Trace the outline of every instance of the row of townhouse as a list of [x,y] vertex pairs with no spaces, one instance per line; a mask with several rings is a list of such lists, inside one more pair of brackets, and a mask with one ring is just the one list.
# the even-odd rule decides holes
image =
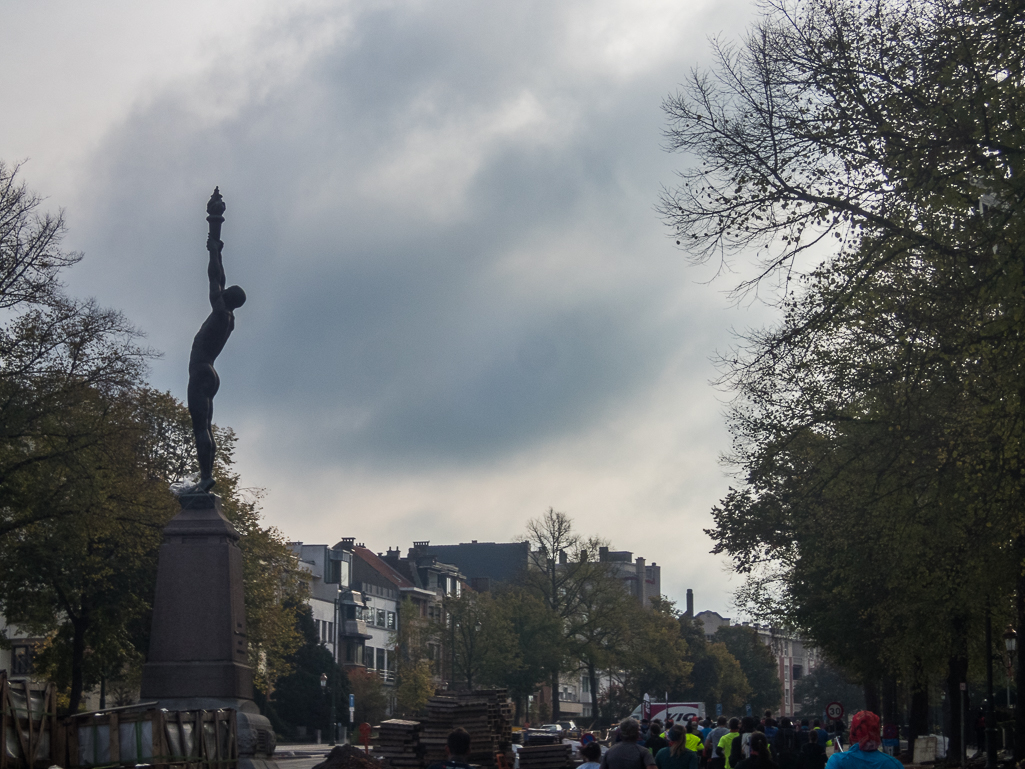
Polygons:
[[[307,576],[311,591],[310,605],[315,626],[323,644],[343,668],[362,668],[378,672],[387,688],[394,684],[396,662],[394,649],[400,621],[400,605],[408,598],[415,612],[423,618],[440,619],[443,598],[461,594],[466,579],[456,566],[444,562],[427,551],[427,542],[415,542],[406,557],[401,557],[397,549],[378,554],[355,542],[355,538],[344,538],[333,546],[295,542],[291,546]],[[436,644],[431,651],[439,663],[444,652]],[[437,684],[444,687],[448,682],[438,679]]]
[[[483,593],[503,583],[512,583],[529,567],[529,542],[498,543],[473,541],[454,545],[433,545],[428,541],[415,541],[404,558],[397,547],[377,554],[348,537],[334,545],[295,543],[291,545],[307,575],[311,589],[310,607],[320,639],[344,668],[360,667],[378,672],[386,688],[393,685],[396,666],[394,647],[400,620],[399,606],[407,597],[421,616],[440,620],[445,595],[459,596],[464,587]],[[602,547],[599,556],[602,561],[612,564],[626,591],[647,607],[651,598],[661,594],[660,567],[626,551],[615,551]],[[566,675],[557,694],[565,718],[590,718],[594,713],[587,675]],[[552,692],[543,686],[536,695],[538,702],[551,704]],[[443,670],[444,649],[435,645],[433,652],[438,670]],[[439,677],[437,684],[443,688],[449,683]],[[565,562],[569,555],[560,553],[560,560]]]

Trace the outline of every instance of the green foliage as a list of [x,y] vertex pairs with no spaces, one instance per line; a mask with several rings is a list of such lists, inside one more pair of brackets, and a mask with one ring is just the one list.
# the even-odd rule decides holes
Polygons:
[[836,668],[827,664],[821,664],[812,671],[796,681],[794,687],[794,699],[801,704],[797,715],[803,718],[821,718],[828,704],[832,702],[841,702],[847,714],[853,714],[866,707],[862,688],[849,680]]
[[[278,679],[270,700],[261,695],[262,703],[277,730],[289,741],[299,739],[299,727],[304,727],[309,732],[319,728],[325,735],[330,734],[331,696],[335,697],[336,717],[347,707],[349,686],[345,673],[333,660],[331,652],[321,643],[308,605],[300,604],[292,606],[296,634],[302,642],[285,658],[289,672]],[[327,687],[321,687],[321,674],[328,676]]]
[[520,652],[516,644],[512,624],[504,612],[503,604],[487,593],[464,591],[460,597],[448,596],[444,602],[444,609],[447,616],[447,627],[440,627],[437,632],[447,640],[454,667],[452,680],[463,681],[469,690],[496,684],[504,678],[505,669],[519,666]]
[[421,713],[434,690],[434,667],[437,626],[421,613],[420,605],[406,597],[399,606],[398,627],[391,640],[396,653],[396,705],[400,715],[415,716]]
[[725,381],[738,394],[729,415],[735,442],[731,459],[745,476],[714,511],[713,538],[747,580],[739,598],[757,616],[804,632],[861,681],[888,673],[921,692],[930,677],[963,663],[985,604],[1005,613],[1010,592],[1022,573],[1023,382],[1025,290],[1021,207],[1025,93],[1020,76],[1025,37],[1022,8],[1008,3],[888,0],[867,7],[847,0],[784,0],[770,4],[742,45],[718,44],[713,72],[695,72],[683,92],[667,100],[671,142],[695,160],[680,188],[666,194],[662,208],[684,245],[698,257],[757,248],[758,272],[741,290],[780,278],[782,319],[777,327],[749,335],[743,347],[724,361]]
[[716,704],[722,704],[726,712],[742,712],[744,705],[750,702],[751,687],[738,660],[733,656],[722,642],[709,643],[705,636],[703,623],[689,616],[680,616],[679,623],[681,636],[687,644],[690,659],[692,663],[691,684],[681,695],[681,699],[705,702],[706,713],[714,713]]
[[421,659],[413,662],[399,665],[396,674],[396,703],[399,713],[408,716],[418,716],[424,711],[429,697],[433,695],[434,688],[431,662],[425,659]]
[[715,713],[715,704],[722,704],[726,713],[742,713],[745,705],[750,702],[752,689],[738,660],[729,651],[723,642],[709,643],[703,653],[695,659],[693,671],[694,691],[695,697],[705,703],[707,713]]
[[501,672],[498,683],[508,688],[512,697],[521,703],[538,688],[553,664],[557,664],[563,640],[562,623],[537,596],[523,588],[507,587],[496,595],[496,599],[509,623],[518,653]]
[[38,494],[24,494],[22,513],[36,521],[19,526],[0,539],[0,605],[7,620],[37,635],[50,636],[37,664],[69,692],[69,707],[73,710],[79,707],[83,690],[106,678],[122,677],[141,660],[148,636],[149,614],[162,527],[174,514],[173,500],[164,486],[143,470],[139,448],[147,438],[135,416],[140,400],[121,394],[111,400],[95,389],[91,400],[64,411],[63,420],[70,428],[84,411],[84,424],[89,425],[96,411],[105,411],[107,424],[119,428],[75,453],[76,472],[73,484],[63,484],[67,514],[57,518],[35,514],[36,507],[48,504],[55,488],[46,481],[55,465],[43,462],[34,467]]
[[373,671],[362,668],[354,668],[349,673],[349,683],[351,692],[355,697],[355,724],[363,723],[378,724],[385,718],[388,702],[388,698],[383,687],[380,675]]
[[651,609],[646,609],[633,602],[629,603],[628,623],[629,627],[628,647],[621,664],[618,677],[623,688],[634,700],[635,704],[641,701],[645,693],[653,695],[668,692],[671,698],[678,697],[691,686],[690,674],[693,666],[689,657],[687,645],[680,632],[679,620],[670,603],[658,600]]
[[779,675],[779,666],[770,648],[762,642],[755,630],[749,627],[732,625],[719,627],[713,637],[716,642],[721,642],[737,661],[750,687],[749,701],[754,712],[761,712],[767,709],[775,709],[783,698],[783,690]]

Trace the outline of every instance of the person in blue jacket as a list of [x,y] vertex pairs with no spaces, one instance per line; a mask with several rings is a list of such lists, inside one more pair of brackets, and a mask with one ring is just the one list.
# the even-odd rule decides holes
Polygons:
[[850,733],[851,747],[845,752],[836,752],[829,758],[825,769],[902,769],[903,765],[899,760],[887,754],[879,749],[881,744],[880,721],[879,717],[870,711],[860,711],[852,717]]

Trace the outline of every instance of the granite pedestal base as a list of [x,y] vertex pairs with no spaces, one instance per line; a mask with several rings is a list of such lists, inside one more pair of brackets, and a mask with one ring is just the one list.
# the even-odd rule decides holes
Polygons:
[[242,556],[238,546],[239,534],[222,513],[220,497],[207,493],[193,493],[180,496],[180,513],[166,525],[159,556],[149,656],[143,667],[141,700],[158,702],[158,707],[169,711],[235,709],[240,769],[275,769],[272,755],[276,743],[272,727],[253,702],[253,672],[246,662],[248,653],[242,575]]

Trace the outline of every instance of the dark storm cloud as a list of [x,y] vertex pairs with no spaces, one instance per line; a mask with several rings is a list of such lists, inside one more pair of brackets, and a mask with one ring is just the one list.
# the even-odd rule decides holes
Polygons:
[[[242,69],[225,61],[204,79],[153,96],[106,142],[95,168],[95,193],[86,212],[93,261],[105,262],[102,272],[138,292],[119,301],[168,355],[154,378],[180,395],[188,344],[205,311],[203,209],[212,184],[219,183],[228,203],[225,258],[229,282],[241,282],[251,299],[238,313],[238,330],[218,365],[231,396],[218,399],[221,418],[234,417],[234,402],[258,414],[282,452],[315,447],[319,462],[355,456],[377,463],[484,461],[576,429],[642,391],[679,342],[681,316],[666,311],[676,292],[658,271],[666,263],[632,247],[652,248],[662,236],[651,206],[658,187],[637,183],[660,157],[656,87],[583,70],[567,62],[568,13],[544,2],[495,15],[478,4],[448,2],[409,12],[366,9],[310,57],[280,63],[290,74],[275,73],[272,59]],[[306,16],[272,31],[278,46],[291,35],[296,50],[317,21]],[[512,272],[495,269],[515,253],[522,264]],[[570,252],[552,255],[548,239]]]

